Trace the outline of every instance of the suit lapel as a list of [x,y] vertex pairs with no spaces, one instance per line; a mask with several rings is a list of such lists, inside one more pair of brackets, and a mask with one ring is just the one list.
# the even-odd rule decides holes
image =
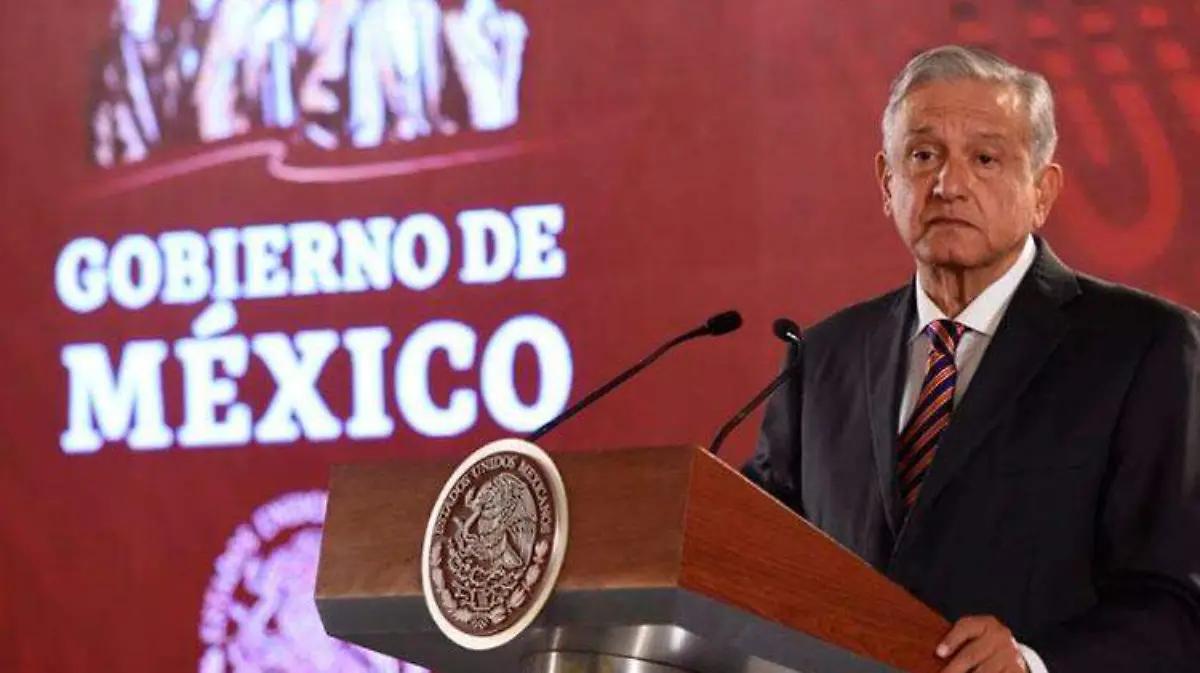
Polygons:
[[907,362],[908,338],[911,334],[915,310],[912,283],[896,292],[883,322],[866,340],[865,367],[868,409],[877,483],[888,526],[894,538],[899,528],[899,506],[894,481],[894,464],[896,459],[898,410]]
[[960,471],[1001,416],[1001,411],[1022,393],[1058,344],[1067,329],[1067,320],[1060,305],[1080,292],[1074,274],[1057,259],[1043,241],[1038,240],[1039,252],[1035,262],[1015,293],[1000,325],[937,448],[937,454],[922,487],[922,492],[911,518],[919,522],[922,514]]

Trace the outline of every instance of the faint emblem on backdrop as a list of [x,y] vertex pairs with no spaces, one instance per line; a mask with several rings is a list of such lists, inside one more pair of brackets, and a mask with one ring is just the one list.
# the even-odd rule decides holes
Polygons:
[[214,566],[215,571],[204,596],[199,634],[204,648],[198,669],[200,673],[251,672],[425,673],[421,669],[327,636],[313,601],[326,496],[322,491],[289,493],[262,506],[245,522],[237,527]]
[[1083,253],[1098,273],[1174,296],[1174,281],[1196,265],[1182,255],[1193,248],[1187,214],[1196,210],[1197,177],[1195,153],[1190,151],[1200,130],[1200,87],[1196,87],[1200,4],[1186,0],[1162,0],[1154,2],[1096,2],[1088,0],[1030,0],[1002,3],[980,0],[960,0],[951,9],[957,41],[989,48],[1045,73],[1055,90],[1062,141],[1060,148],[1069,176],[1057,210],[1065,239],[1064,253]]
[[89,117],[92,162],[104,168],[143,161],[160,149],[216,142],[260,130],[287,129],[293,141],[321,148],[366,148],[415,142],[427,137],[500,130],[514,125],[519,117],[521,81],[528,30],[524,17],[498,0],[188,0],[185,9],[170,17],[158,0],[115,0],[109,38],[94,52]]
[[469,649],[487,649],[500,646],[518,636],[536,617],[552,591],[564,557],[567,534],[567,509],[563,481],[550,457],[534,445],[511,438],[491,443],[464,460],[447,482],[432,511],[423,545],[422,578],[427,606],[439,627],[454,642]]

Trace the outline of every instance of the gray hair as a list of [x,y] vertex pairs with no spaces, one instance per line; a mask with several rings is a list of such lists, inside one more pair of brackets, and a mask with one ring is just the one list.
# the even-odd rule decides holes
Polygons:
[[901,103],[915,89],[928,82],[968,79],[996,82],[1014,86],[1022,96],[1028,113],[1031,131],[1030,154],[1033,168],[1036,172],[1049,164],[1057,144],[1057,135],[1053,94],[1045,77],[1040,74],[1024,70],[990,52],[979,48],[950,45],[927,50],[910,60],[892,83],[888,102],[882,118],[882,130],[885,148],[890,141],[894,117]]

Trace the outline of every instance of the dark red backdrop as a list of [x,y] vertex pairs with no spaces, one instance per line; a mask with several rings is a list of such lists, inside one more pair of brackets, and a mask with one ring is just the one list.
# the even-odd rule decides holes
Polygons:
[[[450,278],[431,290],[288,298],[239,304],[238,333],[384,325],[397,343],[430,319],[459,319],[485,336],[512,315],[537,312],[561,326],[574,354],[573,400],[668,336],[725,307],[741,309],[748,326],[728,338],[690,345],[543,441],[550,451],[594,446],[708,441],[724,419],[773,373],[781,353],[768,327],[781,314],[803,323],[906,281],[911,266],[880,211],[871,167],[889,77],[918,49],[950,41],[984,44],[1049,75],[1058,95],[1066,191],[1045,233],[1068,264],[1199,306],[1200,298],[1200,73],[1200,5],[1186,0],[1159,2],[1061,0],[926,2],[760,0],[703,4],[688,0],[517,3],[530,28],[520,123],[500,133],[430,141],[418,149],[294,153],[286,161],[301,165],[373,161],[514,146],[526,153],[468,165],[338,183],[303,183],[275,177],[261,155],[132,188],[129,182],[199,152],[181,148],[137,166],[102,171],[87,161],[88,59],[108,33],[109,3],[52,1],[8,5],[0,28],[3,225],[0,236],[6,317],[0,335],[4,403],[0,404],[0,669],[8,671],[196,671],[204,648],[198,633],[204,593],[228,539],[256,508],[288,492],[322,488],[330,463],[420,452],[465,452],[507,432],[483,413],[471,432],[448,439],[423,439],[394,415],[397,430],[386,440],[134,452],[119,442],[88,456],[65,456],[58,443],[66,424],[68,379],[59,354],[66,343],[104,342],[115,356],[130,339],[183,339],[198,308],[155,305],[136,313],[110,307],[84,316],[65,309],[54,292],[54,260],[67,241],[87,234],[112,242],[120,235],[230,226],[431,212],[449,222],[460,210],[558,202],[566,209],[564,279],[467,287]],[[342,418],[349,406],[346,362],[338,359],[321,379],[321,391]],[[260,416],[273,391],[266,371],[252,365],[240,395]],[[452,386],[477,386],[477,373],[453,373],[435,359],[434,397],[444,400]],[[164,378],[169,424],[180,421],[179,373],[168,369]],[[757,415],[727,445],[729,461],[740,461],[751,449]],[[528,392],[534,373],[527,358],[518,361],[521,388]]]

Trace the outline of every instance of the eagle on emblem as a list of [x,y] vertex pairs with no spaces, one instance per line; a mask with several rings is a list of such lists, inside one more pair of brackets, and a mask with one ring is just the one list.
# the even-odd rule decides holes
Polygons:
[[477,489],[468,490],[464,503],[469,513],[465,520],[455,518],[454,544],[463,556],[474,557],[485,567],[498,568],[508,572],[522,568],[531,560],[537,531],[537,508],[531,491],[518,477],[508,473],[502,473],[489,480]]

